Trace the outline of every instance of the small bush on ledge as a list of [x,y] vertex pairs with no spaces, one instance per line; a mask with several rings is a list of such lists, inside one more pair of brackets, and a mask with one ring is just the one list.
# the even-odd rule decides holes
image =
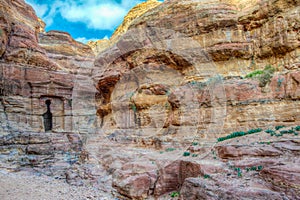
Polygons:
[[225,136],[226,137],[221,137],[217,139],[218,141],[219,142],[230,139],[237,137],[243,136],[251,134],[257,133],[262,131],[263,130],[259,128],[257,129],[252,129],[246,132],[234,132],[229,135]]
[[264,69],[265,70],[257,70],[246,75],[245,78],[257,78],[259,81],[259,86],[261,87],[265,87],[267,83],[269,83],[271,81],[271,77],[272,78],[275,71],[275,67],[274,69],[271,65],[266,65]]
[[169,195],[173,198],[181,196],[180,195],[180,193],[176,191],[177,192],[173,192]]
[[185,152],[184,151],[183,156],[190,156],[190,152]]

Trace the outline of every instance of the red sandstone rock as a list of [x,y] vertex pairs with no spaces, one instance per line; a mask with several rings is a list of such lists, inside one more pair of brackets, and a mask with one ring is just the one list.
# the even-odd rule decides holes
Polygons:
[[260,173],[260,174],[266,181],[270,182],[275,190],[278,190],[283,191],[287,194],[293,199],[299,199],[300,195],[300,172],[299,163],[287,163],[284,165],[280,165],[264,168]]
[[234,146],[230,145],[232,146],[217,146],[216,149],[220,158],[226,159],[230,158],[231,159],[241,159],[244,157],[253,157],[257,156],[261,157],[268,156],[278,156],[282,155],[282,152],[275,148],[271,146],[260,147],[242,146]]
[[203,199],[215,200],[216,199],[232,199],[236,200],[241,199],[252,199],[250,200],[258,199],[265,200],[272,199],[281,200],[283,197],[279,193],[262,188],[248,187],[236,185],[223,184],[216,184],[212,181],[201,178],[187,178],[182,187],[180,192],[182,199],[190,200]]

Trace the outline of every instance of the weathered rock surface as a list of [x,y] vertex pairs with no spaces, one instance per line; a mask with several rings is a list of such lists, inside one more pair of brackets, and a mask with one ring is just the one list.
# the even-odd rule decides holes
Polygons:
[[0,25],[1,29],[0,30],[1,41],[0,56],[1,60],[7,63],[11,63],[26,64],[30,66],[41,67],[46,69],[55,70],[60,68],[47,57],[45,50],[38,45],[38,38],[37,34],[39,27],[38,19],[34,12],[34,10],[22,0],[12,1],[2,0],[1,2]]
[[121,25],[117,28],[113,34],[110,39],[106,39],[95,41],[91,41],[87,43],[93,50],[94,51],[96,55],[102,52],[107,48],[115,44],[120,38],[123,34],[125,34],[129,27],[133,22],[136,19],[141,16],[148,11],[156,7],[162,3],[156,0],[148,0],[144,2],[137,5],[130,10],[124,18],[124,19]]
[[94,54],[92,50],[89,46],[82,44],[74,40],[68,33],[56,31],[50,31],[46,33],[39,33],[39,45],[46,50],[47,54],[51,60],[53,60],[62,68],[70,73],[85,73],[85,75],[90,75],[90,71],[93,66],[94,58]]
[[295,199],[299,199],[300,195],[300,172],[299,165],[298,165],[294,163],[285,163],[285,165],[279,165],[266,168],[260,173],[263,178],[267,181],[271,183],[273,188],[276,190],[282,191],[286,193],[290,196]]
[[83,148],[82,140],[78,134],[70,133],[61,134],[55,133],[31,133],[28,132],[24,133],[14,133],[1,137],[1,144],[0,142],[1,150],[1,168],[5,168],[14,171],[18,171],[23,169],[30,168],[35,171],[60,178],[66,178],[65,172],[74,164],[80,160],[80,155]]
[[272,199],[281,200],[285,197],[276,192],[272,191],[265,188],[245,188],[247,187],[231,184],[223,185],[210,181],[206,180],[202,178],[188,178],[181,189],[182,199],[192,200],[197,199],[211,199],[209,200],[218,199],[232,199],[236,200],[241,199],[258,199],[263,200]]
[[[1,46],[1,58],[0,69],[1,85],[0,84],[1,93],[1,135],[10,130],[15,131],[34,131],[39,132],[44,131],[43,115],[46,110],[45,100],[52,101],[51,107],[53,116],[53,130],[71,132],[76,127],[86,133],[88,128],[88,123],[92,124],[93,119],[90,109],[94,110],[94,105],[93,100],[89,98],[94,96],[94,92],[91,84],[90,78],[94,60],[94,55],[90,47],[77,42],[67,33],[52,31],[45,33],[44,31],[45,23],[36,17],[33,9],[22,0],[16,1],[7,1],[3,0],[1,3],[1,39],[4,43]],[[85,119],[81,126],[78,126],[78,120]],[[86,114],[82,115],[82,107],[86,108]]]

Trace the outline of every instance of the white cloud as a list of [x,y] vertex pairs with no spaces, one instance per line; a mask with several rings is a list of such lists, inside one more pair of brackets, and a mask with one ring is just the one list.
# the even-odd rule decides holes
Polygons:
[[48,10],[48,6],[45,4],[38,4],[31,0],[26,0],[26,3],[29,3],[33,8],[36,12],[37,16],[41,18],[45,15]]
[[66,19],[69,21],[74,22],[82,22],[86,24],[88,28],[103,30],[113,30],[120,22],[126,14],[127,13],[126,9],[123,8],[117,5],[109,4],[103,4],[99,5],[89,6],[82,5],[84,6],[70,5],[61,8],[61,15]]
[[45,2],[42,4],[35,3],[39,0],[25,0],[33,6],[36,11],[38,16],[42,18],[46,23],[49,27],[53,22],[54,17],[59,14],[68,21],[73,22],[80,22],[85,23],[88,28],[99,30],[113,30],[119,25],[120,25],[124,17],[130,9],[138,3],[142,3],[142,0],[122,0],[121,3],[117,3],[113,0],[76,0],[78,1],[70,0],[61,0],[45,1],[49,3],[47,5]]

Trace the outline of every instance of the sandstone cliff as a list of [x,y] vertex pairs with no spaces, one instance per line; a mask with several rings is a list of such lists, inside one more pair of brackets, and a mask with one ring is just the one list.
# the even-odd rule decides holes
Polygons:
[[52,69],[54,70],[59,68],[56,64],[47,58],[45,50],[38,45],[38,34],[39,25],[37,16],[34,14],[34,10],[23,1],[6,1],[2,0],[0,5],[1,10],[0,17],[0,26],[1,44],[0,55],[1,59],[6,63],[14,63],[25,64],[38,67],[42,67],[46,69]]
[[[299,199],[299,171],[297,155],[298,150],[293,151],[289,157],[287,149],[299,148],[298,132],[293,136],[285,138],[288,144],[283,144],[281,139],[274,140],[263,132],[255,135],[222,143],[215,143],[216,139],[231,132],[237,134],[246,130],[252,131],[258,128],[269,132],[275,127],[279,128],[283,125],[291,127],[299,124],[299,85],[298,81],[300,56],[299,23],[299,1],[270,0],[266,1],[219,1],[215,0],[199,1],[182,1],[176,0],[166,2],[150,10],[133,21],[126,32],[115,44],[99,54],[95,62],[96,69],[93,73],[98,92],[96,99],[98,108],[97,113],[104,135],[119,144],[134,145],[145,148],[154,148],[171,152],[161,157],[154,153],[144,154],[133,161],[124,156],[103,156],[103,165],[110,170],[117,169],[113,174],[113,186],[121,195],[134,199],[143,199],[150,195],[159,196],[166,193],[176,195],[179,190],[183,199],[217,199],[230,198],[277,199],[286,198]],[[187,149],[184,155],[189,156],[196,152],[194,156],[205,155],[195,159],[198,164],[186,163],[186,159],[180,157],[181,149]],[[259,173],[245,173],[255,166],[263,166],[264,170]],[[280,132],[276,137],[281,137],[281,133],[294,132],[292,128]],[[195,140],[203,145],[194,148],[192,144]],[[284,177],[298,177],[287,182]],[[285,172],[286,166],[291,166],[291,170]],[[110,163],[116,157],[120,157],[118,161]],[[281,191],[285,191],[283,196],[278,195]],[[155,165],[148,164],[155,159]],[[288,158],[283,161],[280,156]]]
[[[89,108],[92,104],[92,110],[94,105],[89,98],[94,96],[90,78],[94,60],[94,55],[90,47],[77,42],[67,33],[52,31],[47,33],[44,31],[45,23],[37,18],[33,9],[22,0],[11,1],[7,0],[0,0],[0,34],[1,38],[0,55],[0,122],[1,148],[1,168],[16,170],[23,166],[47,167],[46,173],[53,174],[50,169],[64,158],[60,155],[77,158],[82,149],[82,142],[80,136],[74,133],[74,129],[83,132],[91,131],[87,124],[93,120]],[[47,109],[46,100],[51,102],[51,111],[53,117],[51,121],[52,132],[60,132],[57,134],[45,134],[45,125],[46,121],[45,114]],[[65,162],[63,166],[58,166],[54,174],[65,177],[65,170],[70,167],[72,163]],[[20,138],[19,143],[13,138]],[[15,165],[9,161],[15,160]],[[82,113],[83,106],[86,112]]]
[[137,5],[130,10],[124,18],[124,19],[122,23],[115,31],[109,40],[107,39],[99,40],[94,42],[92,41],[88,42],[88,45],[92,48],[95,53],[96,54],[97,54],[103,51],[110,46],[111,46],[127,31],[129,26],[134,22],[134,20],[141,16],[148,11],[156,7],[161,4],[161,3],[156,0],[147,0],[147,1]]
[[[272,124],[288,123],[293,124],[299,123],[298,112],[292,108],[298,106],[298,83],[294,81],[298,73],[299,63],[299,2],[294,0],[288,4],[284,1],[262,1],[249,8],[239,9],[233,4],[216,1],[170,1],[156,7],[134,21],[127,32],[116,44],[99,55],[95,63],[99,69],[94,72],[99,94],[98,105],[98,114],[105,124],[115,124],[114,128],[155,127],[159,122],[162,133],[180,125],[180,128],[192,126],[195,122],[199,125],[196,131],[205,132],[209,129],[218,134],[240,129],[240,127],[265,127]],[[262,70],[269,65],[275,70],[266,79],[260,78],[244,78],[248,74],[258,69]],[[190,115],[190,106],[195,113],[194,118]],[[131,119],[125,118],[125,113],[130,113]],[[163,112],[160,107],[163,106]]]

